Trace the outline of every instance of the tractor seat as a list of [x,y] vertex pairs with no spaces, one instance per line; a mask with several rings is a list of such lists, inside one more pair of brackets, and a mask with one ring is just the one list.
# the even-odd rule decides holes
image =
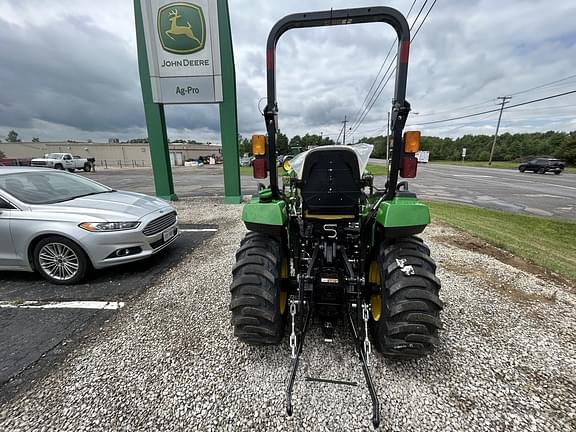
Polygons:
[[309,219],[332,220],[354,220],[358,218],[360,201],[362,195],[360,169],[358,158],[354,150],[345,146],[325,146],[310,150],[305,159],[300,184],[300,191],[303,203],[303,213],[305,218]]

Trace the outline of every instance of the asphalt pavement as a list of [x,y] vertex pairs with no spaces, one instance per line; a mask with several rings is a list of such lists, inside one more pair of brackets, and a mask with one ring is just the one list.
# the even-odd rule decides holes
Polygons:
[[440,164],[421,164],[418,168],[418,174],[416,178],[409,181],[410,188],[422,199],[463,203],[469,204],[481,207],[540,216],[554,217],[568,219],[576,219],[576,174],[567,174],[555,175],[551,173],[545,174],[521,173],[516,170],[487,168],[465,167]]
[[[439,164],[421,164],[418,168],[417,178],[409,180],[410,189],[414,191],[423,199],[472,204],[476,206],[520,213],[569,219],[576,219],[576,174],[544,174],[522,173],[515,170],[467,167]],[[209,196],[224,196],[222,165],[198,167],[178,167],[173,170],[173,174],[176,194],[182,197]],[[151,169],[108,170],[102,169],[95,173],[84,174],[113,188],[150,194],[154,194],[154,183]],[[251,195],[256,192],[258,181],[248,176],[241,176],[242,191],[243,195]],[[384,187],[385,177],[378,177],[375,185]]]
[[[69,353],[96,335],[104,323],[114,318],[118,311],[133,301],[155,283],[156,279],[170,271],[205,240],[213,235],[213,231],[185,232],[169,247],[146,260],[94,272],[82,284],[71,286],[50,285],[35,273],[13,272],[1,272],[0,277],[0,404],[26,388],[56,365],[62,362]],[[216,227],[179,225],[181,229],[203,229]]]

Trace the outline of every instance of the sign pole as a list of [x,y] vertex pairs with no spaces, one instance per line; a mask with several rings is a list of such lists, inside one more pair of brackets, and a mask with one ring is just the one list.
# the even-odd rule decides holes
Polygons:
[[236,81],[230,20],[227,0],[217,0],[218,8],[218,19],[220,35],[220,44],[222,79],[223,101],[220,105],[220,121],[222,148],[224,163],[224,180],[225,194],[224,203],[229,204],[237,204],[241,202],[241,194],[239,160],[238,141]]
[[153,171],[156,195],[161,198],[166,200],[175,201],[178,199],[174,189],[170,160],[165,118],[163,104],[158,104],[153,102],[152,90],[150,80],[150,75],[143,24],[141,5],[140,0],[134,0],[135,18],[139,69],[148,134]]

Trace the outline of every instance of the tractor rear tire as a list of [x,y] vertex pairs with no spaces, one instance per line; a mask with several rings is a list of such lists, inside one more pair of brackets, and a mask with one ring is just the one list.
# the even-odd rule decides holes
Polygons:
[[440,281],[435,277],[436,266],[430,255],[429,249],[418,236],[397,239],[392,243],[382,244],[377,259],[380,275],[380,316],[371,316],[371,331],[375,348],[385,356],[400,360],[418,358],[429,354],[438,343],[438,331],[441,327],[440,314],[443,304],[439,297]]
[[276,345],[280,343],[283,337],[286,318],[286,296],[281,291],[281,276],[283,261],[281,242],[278,238],[264,234],[252,232],[248,232],[242,241],[236,255],[236,263],[233,269],[233,280],[230,288],[231,294],[230,310],[232,311],[232,323],[234,327],[234,335],[243,342],[252,345]]

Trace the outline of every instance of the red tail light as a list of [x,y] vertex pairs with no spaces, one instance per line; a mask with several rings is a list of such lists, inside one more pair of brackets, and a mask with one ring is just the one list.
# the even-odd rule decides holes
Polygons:
[[255,159],[252,161],[253,173],[253,177],[256,179],[263,179],[267,177],[266,160],[265,158],[258,158],[260,159]]
[[405,156],[401,158],[400,176],[403,178],[415,178],[417,173],[418,158],[411,156]]

